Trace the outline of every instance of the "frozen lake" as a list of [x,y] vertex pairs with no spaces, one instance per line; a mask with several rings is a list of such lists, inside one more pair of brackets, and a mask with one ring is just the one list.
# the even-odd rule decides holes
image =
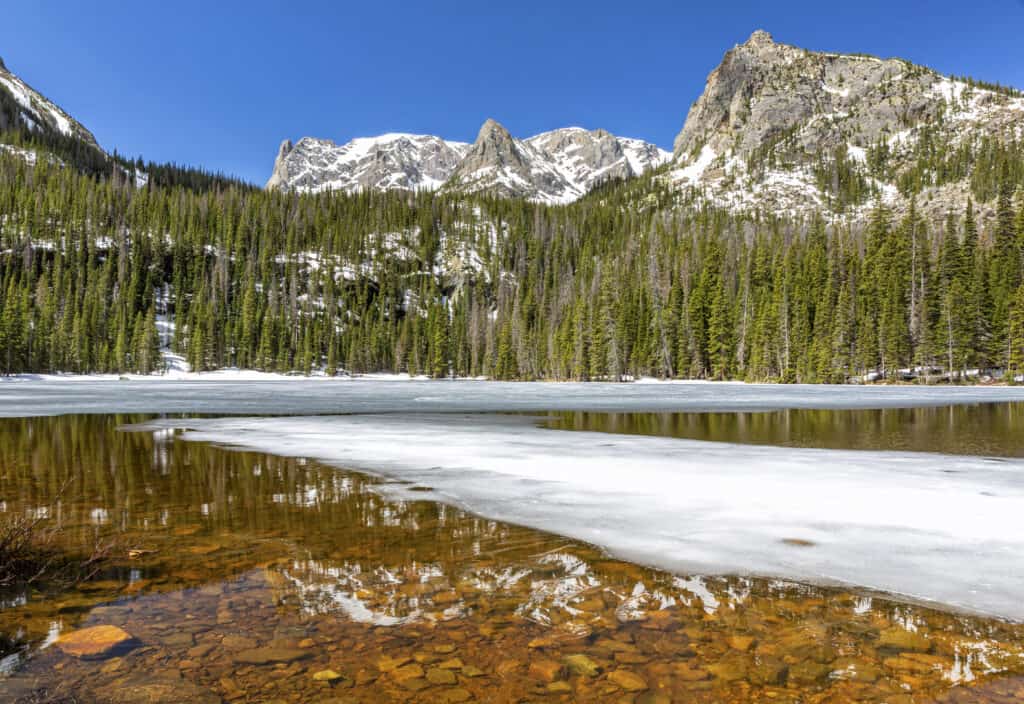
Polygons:
[[540,428],[535,418],[494,413],[582,410],[601,412],[896,408],[1023,401],[1024,389],[742,385],[738,384],[516,384],[464,382],[290,380],[281,382],[185,381],[0,383],[0,415],[11,416],[81,413],[229,414],[241,417],[154,421],[157,427],[189,428],[184,438],[284,455],[306,457],[399,480],[383,489],[399,499],[410,484],[433,488],[433,497],[488,517],[586,540],[624,558],[674,571],[710,574],[749,574],[825,584],[844,584],[898,594],[908,598],[1023,621],[1020,597],[1024,576],[1024,460],[917,452],[857,451],[745,445],[650,436]]
[[406,381],[298,379],[282,381],[165,380],[101,381],[42,381],[0,380],[0,416],[26,416],[74,413],[186,413],[266,415],[305,414],[483,412],[569,410],[607,411],[752,411],[791,408],[852,409],[861,408],[890,408],[1012,401],[1024,401],[1024,387],[909,387],[797,385],[754,385],[723,383],[643,383],[631,384],[577,383],[518,383],[466,381]]

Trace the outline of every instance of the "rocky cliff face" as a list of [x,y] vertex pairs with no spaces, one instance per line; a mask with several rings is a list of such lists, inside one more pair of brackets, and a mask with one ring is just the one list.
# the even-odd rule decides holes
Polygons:
[[617,137],[603,130],[588,131],[577,127],[555,130],[524,140],[516,139],[495,120],[486,121],[473,145],[419,135],[392,135],[354,140],[340,147],[327,140],[304,138],[293,146],[289,140],[282,143],[267,187],[307,191],[380,189],[444,189],[465,192],[489,191],[505,197],[520,197],[547,203],[568,203],[582,196],[598,183],[609,178],[629,178],[667,162],[671,154],[640,140]]
[[96,148],[100,148],[93,134],[62,109],[26,83],[11,71],[0,61],[0,88],[13,102],[17,107],[17,115],[9,115],[0,109],[0,130],[15,127],[12,123],[17,120],[34,130],[57,132],[80,140]]
[[409,190],[436,189],[447,180],[468,150],[470,145],[457,142],[448,142],[432,135],[387,134],[378,137],[357,139],[340,146],[329,140],[304,138],[294,145],[287,139],[281,144],[267,188],[305,191],[343,190],[347,191],[401,189]]
[[577,200],[598,184],[609,179],[633,177],[667,162],[671,155],[653,145],[639,140],[617,137],[603,130],[589,131],[575,126],[547,132],[522,141],[513,138],[505,128],[493,120],[488,120],[483,126],[470,151],[446,185],[446,189],[468,192],[489,192],[508,197],[518,197],[551,204],[563,204]]
[[667,162],[670,158],[670,154],[654,145],[637,139],[618,137],[600,129],[591,131],[576,127],[570,127],[540,134],[525,141],[528,145],[541,152],[577,191],[582,195],[603,181],[611,179],[622,179],[638,176]]
[[[670,178],[680,186],[695,186],[715,202],[735,207],[761,207],[782,212],[834,206],[835,198],[820,175],[822,162],[841,160],[872,194],[870,200],[880,197],[897,205],[907,197],[897,189],[900,174],[920,163],[918,147],[923,139],[957,146],[984,134],[1008,139],[1021,136],[1024,123],[1024,99],[998,91],[974,87],[903,60],[814,52],[775,42],[767,32],[757,31],[744,43],[727,52],[721,64],[709,75],[705,91],[692,107],[674,146],[675,169]],[[963,183],[945,183],[920,193],[923,204],[937,211],[960,205],[966,195]],[[868,156],[871,151],[885,156],[885,170]]]
[[503,197],[523,197],[548,203],[564,203],[574,200],[582,195],[577,185],[570,181],[541,149],[526,141],[517,140],[501,125],[490,118],[482,126],[475,142],[446,185],[445,189],[469,192],[487,191]]

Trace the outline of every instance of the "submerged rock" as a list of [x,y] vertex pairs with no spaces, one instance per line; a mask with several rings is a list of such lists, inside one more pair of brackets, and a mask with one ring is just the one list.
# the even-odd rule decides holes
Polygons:
[[586,655],[582,654],[574,654],[565,656],[563,662],[570,672],[588,677],[595,677],[601,673],[602,669],[599,665]]
[[333,670],[328,669],[317,672],[313,674],[314,681],[322,681],[331,683],[343,679],[343,675]]
[[457,683],[457,679],[454,673],[447,669],[433,668],[426,672],[426,679],[433,684],[444,685],[453,685]]
[[609,680],[621,688],[629,692],[639,692],[648,689],[648,685],[646,681],[638,675],[628,670],[615,670],[608,675]]
[[103,625],[76,630],[60,636],[55,644],[60,650],[69,655],[83,659],[102,659],[126,652],[136,646],[138,642],[128,633],[120,628],[110,625]]
[[540,658],[531,663],[529,669],[529,674],[535,678],[545,682],[553,682],[561,676],[563,669],[562,665],[556,661],[545,658]]
[[313,654],[306,650],[292,648],[265,647],[246,650],[237,653],[232,657],[237,664],[264,665],[278,663],[289,663],[309,657]]
[[215,694],[184,679],[167,676],[152,677],[138,676],[120,682],[108,692],[94,694],[103,698],[97,700],[109,702],[113,704],[179,704],[184,701],[193,704],[218,704],[223,700]]
[[882,631],[879,636],[877,647],[881,649],[887,649],[900,651],[929,652],[932,647],[932,641],[921,634],[898,627],[892,627]]

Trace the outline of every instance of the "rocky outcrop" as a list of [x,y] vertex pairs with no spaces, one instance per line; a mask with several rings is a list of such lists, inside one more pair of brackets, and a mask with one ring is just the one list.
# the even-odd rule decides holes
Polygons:
[[289,181],[288,155],[293,151],[294,147],[291,140],[285,139],[280,144],[277,156],[275,160],[272,174],[266,185],[267,189],[280,189],[288,187]]
[[[814,164],[843,157],[876,196],[900,204],[894,176],[913,165],[915,148],[923,132],[954,147],[981,134],[1020,137],[1024,120],[1024,98],[975,87],[903,60],[816,52],[775,42],[767,32],[757,31],[744,43],[728,51],[720,65],[708,77],[705,90],[690,110],[683,128],[675,140],[673,180],[680,185],[697,186],[713,200],[734,207],[762,207],[778,211],[827,208],[833,199],[811,172]],[[949,196],[963,190],[947,187],[926,192],[921,200],[933,203],[936,212],[961,205]],[[888,153],[888,169],[875,172],[867,158],[868,150],[882,145]]]

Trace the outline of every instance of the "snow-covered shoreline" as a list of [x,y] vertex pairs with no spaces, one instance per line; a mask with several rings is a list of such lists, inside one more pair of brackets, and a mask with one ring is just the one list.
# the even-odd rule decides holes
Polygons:
[[322,373],[314,373],[309,375],[266,372],[250,369],[224,368],[203,372],[179,371],[173,370],[166,373],[145,375],[132,373],[120,374],[76,374],[72,373],[20,374],[0,376],[0,383],[35,382],[113,382],[133,381],[154,382],[181,381],[308,381],[312,380],[341,382],[357,380],[384,381],[428,380],[426,376],[412,376],[406,373],[391,374],[387,373],[376,373],[328,376]]
[[0,382],[0,417],[101,413],[273,415],[396,413],[487,413],[564,411],[619,412],[751,412],[790,409],[866,409],[928,407],[983,403],[1024,402],[1024,387],[953,387],[786,385],[701,382],[644,384],[640,383],[502,382],[479,380],[435,381],[392,376],[337,378],[276,377],[253,380],[230,375],[211,375],[198,378],[131,378],[126,383],[113,377]]
[[480,415],[393,415],[162,420],[150,426],[188,428],[185,439],[288,456],[310,457],[338,467],[356,469],[396,480],[381,489],[396,498],[423,499],[425,494],[407,492],[410,483],[435,489],[428,496],[497,520],[521,524],[592,543],[626,559],[678,572],[747,574],[823,584],[842,584],[890,593],[937,606],[1024,621],[1024,607],[1019,598],[1024,569],[1024,461],[911,453],[792,449],[536,428],[529,418]]
[[[79,374],[69,372],[51,373],[24,373],[0,376],[0,383],[33,382],[102,382],[135,381],[153,382],[180,381],[347,381],[361,380],[382,381],[432,381],[445,383],[452,381],[478,381],[498,382],[488,377],[462,377],[446,379],[432,379],[425,375],[411,375],[407,373],[374,372],[366,373],[340,373],[330,377],[321,370],[315,370],[309,374],[269,372],[231,367],[199,372],[190,371],[185,364],[176,364],[168,367],[165,371],[151,374],[123,373],[101,373]],[[859,386],[864,384],[833,385],[829,384],[780,384],[769,382],[751,382],[740,380],[665,379],[642,376],[637,378],[627,377],[615,382],[608,381],[588,382],[586,384],[627,384],[665,386],[680,385],[695,385],[767,387],[789,387],[812,386],[828,388]],[[1002,388],[1008,384],[968,384],[958,386],[931,386],[938,389],[963,388]],[[582,383],[565,380],[546,379],[530,382],[507,382],[521,384],[556,384],[573,385]],[[916,386],[911,384],[876,382],[868,385],[874,388]],[[1016,381],[1024,381],[1023,376]]]

